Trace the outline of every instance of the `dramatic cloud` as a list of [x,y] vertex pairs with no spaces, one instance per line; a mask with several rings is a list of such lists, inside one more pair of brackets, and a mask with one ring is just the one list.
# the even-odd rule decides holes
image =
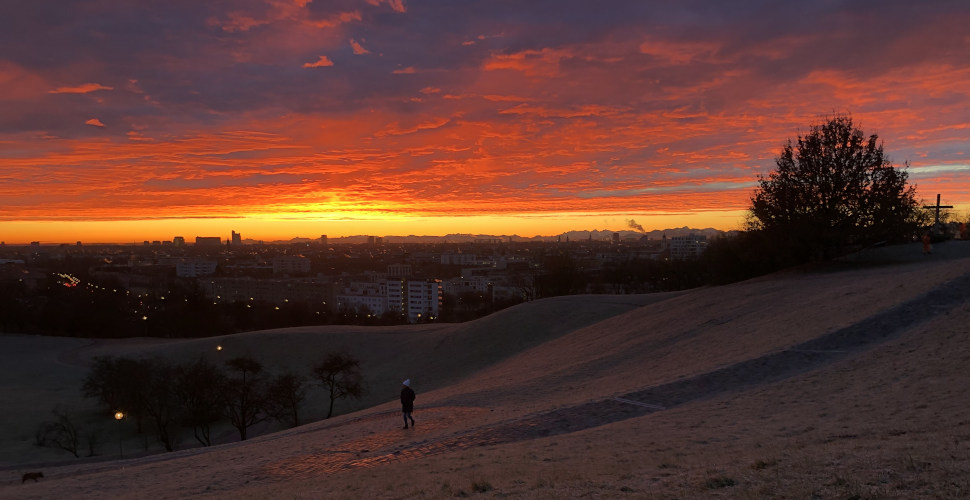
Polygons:
[[743,5],[703,0],[686,2],[620,1],[604,5],[575,0],[550,5],[536,2],[356,0],[262,0],[152,3],[107,0],[84,3],[19,2],[0,18],[0,163],[0,222],[222,218],[304,220],[319,233],[321,221],[357,222],[394,221],[389,230],[407,231],[409,221],[426,220],[438,232],[465,232],[474,219],[531,222],[534,234],[563,229],[552,221],[613,221],[613,230],[636,226],[650,230],[673,214],[690,223],[737,227],[759,173],[769,172],[783,143],[832,113],[849,112],[866,133],[878,133],[894,162],[906,164],[922,196],[967,209],[970,199],[966,170],[970,140],[970,10],[958,2],[882,2],[878,10],[850,3],[774,3]]

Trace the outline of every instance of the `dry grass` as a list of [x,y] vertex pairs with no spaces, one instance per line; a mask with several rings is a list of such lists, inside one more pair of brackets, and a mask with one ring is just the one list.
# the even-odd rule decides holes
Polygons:
[[[970,245],[955,242],[937,246],[938,255],[921,261],[881,266],[854,265],[842,270],[809,270],[665,297],[569,297],[529,304],[472,324],[369,330],[263,332],[216,339],[163,343],[96,344],[77,353],[78,361],[103,353],[157,352],[180,358],[208,348],[213,341],[279,359],[339,345],[367,352],[374,393],[358,412],[237,443],[118,461],[70,463],[46,468],[43,482],[20,485],[21,466],[8,466],[0,477],[0,497],[35,498],[462,498],[965,498],[970,490],[970,340],[970,296],[954,307],[925,309],[925,320],[865,349],[778,382],[716,391],[678,406],[608,423],[586,422],[582,430],[538,438],[541,432],[493,445],[488,439],[540,414],[605,399],[740,363],[863,321],[939,286],[950,278],[970,273]],[[401,377],[414,378],[418,387],[417,430],[402,431],[393,400]],[[48,349],[76,350],[75,340],[55,339],[35,351],[21,345],[21,357],[51,363]],[[34,373],[56,373],[23,364],[17,368]],[[3,388],[24,398],[23,386]],[[894,250],[919,255],[917,247]]]

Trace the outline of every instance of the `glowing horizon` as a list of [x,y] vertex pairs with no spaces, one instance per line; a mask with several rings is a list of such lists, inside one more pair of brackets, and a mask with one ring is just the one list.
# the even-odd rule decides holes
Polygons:
[[695,7],[623,0],[606,9],[587,2],[563,2],[553,14],[537,3],[503,7],[490,2],[253,0],[152,5],[108,0],[87,4],[20,3],[0,21],[5,50],[0,63],[0,242],[123,242],[227,235],[233,230],[261,240],[327,236],[478,234],[548,236],[571,230],[623,230],[631,218],[650,230],[684,226],[739,229],[758,175],[769,172],[783,144],[834,112],[848,112],[864,133],[878,134],[896,165],[909,164],[910,181],[928,203],[938,194],[958,211],[970,208],[970,34],[970,11],[945,4],[885,3],[876,13],[862,6],[779,5],[766,10],[703,0]]

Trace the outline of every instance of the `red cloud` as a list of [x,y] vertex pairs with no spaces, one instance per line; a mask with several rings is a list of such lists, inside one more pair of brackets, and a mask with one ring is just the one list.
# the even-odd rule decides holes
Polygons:
[[320,56],[316,62],[310,63],[304,63],[302,68],[312,68],[327,67],[334,66],[334,63],[326,56]]

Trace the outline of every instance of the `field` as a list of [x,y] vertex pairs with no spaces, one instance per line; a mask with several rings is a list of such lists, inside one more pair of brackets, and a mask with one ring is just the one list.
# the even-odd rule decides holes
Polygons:
[[[970,491],[970,243],[955,241],[937,245],[933,255],[923,256],[918,244],[872,250],[839,262],[802,268],[730,285],[657,295],[560,297],[523,304],[470,323],[397,327],[305,327],[195,340],[97,340],[0,335],[0,392],[5,408],[0,418],[0,498],[458,498],[966,498]],[[323,421],[325,398],[315,391],[305,416],[317,421],[291,429],[263,428],[259,436],[239,443],[223,432],[224,444],[200,449],[185,438],[176,452],[159,453],[119,422],[84,421],[108,435],[98,456],[80,460],[33,445],[33,428],[58,404],[85,410],[79,387],[91,358],[101,355],[158,355],[180,360],[247,353],[271,367],[304,368],[328,349],[347,349],[361,358],[369,392],[360,402],[338,402],[339,416]],[[402,430],[397,393],[404,378],[411,378],[417,395],[414,430]],[[45,478],[21,484],[22,473],[42,470]]]

